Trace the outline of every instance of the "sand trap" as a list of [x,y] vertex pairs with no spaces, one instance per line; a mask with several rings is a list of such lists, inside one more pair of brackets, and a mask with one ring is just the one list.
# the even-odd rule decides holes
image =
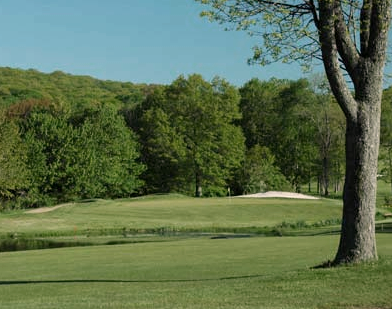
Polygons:
[[267,191],[269,192],[245,195],[239,196],[237,197],[254,198],[283,198],[302,199],[320,199],[316,197],[303,194],[290,192],[274,191]]
[[30,210],[24,212],[27,214],[37,214],[44,213],[56,210],[57,209],[66,206],[72,205],[74,203],[65,203],[67,204],[63,204],[52,207],[43,207]]

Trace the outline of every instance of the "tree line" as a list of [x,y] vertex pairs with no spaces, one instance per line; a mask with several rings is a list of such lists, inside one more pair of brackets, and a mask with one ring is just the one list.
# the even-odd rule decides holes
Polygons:
[[[85,76],[74,76],[60,72],[45,74],[38,71],[0,68],[0,196],[2,207],[34,207],[67,201],[94,198],[116,198],[155,193],[176,192],[196,196],[224,196],[228,194],[240,194],[271,190],[309,190],[311,184],[317,184],[317,190],[325,196],[340,189],[344,177],[344,144],[345,118],[320,76],[310,80],[302,79],[296,81],[272,79],[268,81],[252,79],[239,88],[218,77],[206,82],[200,75],[180,76],[169,85],[145,85],[99,80]],[[392,117],[391,90],[385,91],[382,131],[382,170],[387,180],[391,179],[392,159],[391,132],[388,120]]]

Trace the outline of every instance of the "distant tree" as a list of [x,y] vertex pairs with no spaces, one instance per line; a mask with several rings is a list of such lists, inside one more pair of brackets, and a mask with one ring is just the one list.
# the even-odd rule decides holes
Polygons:
[[233,170],[240,165],[244,155],[244,139],[240,128],[234,125],[234,121],[238,120],[240,116],[238,107],[239,99],[238,90],[223,80],[216,77],[212,82],[208,82],[198,75],[192,75],[187,78],[181,76],[165,89],[160,89],[147,98],[139,131],[141,138],[143,158],[148,167],[146,182],[151,181],[151,186],[157,190],[171,191],[176,190],[188,193],[192,192],[195,196],[225,194],[227,181],[232,177]]
[[252,149],[247,150],[244,162],[237,175],[235,188],[239,186],[240,194],[245,194],[270,191],[271,190],[280,190],[285,191],[290,189],[291,185],[276,165],[274,156],[268,148],[264,146],[256,145],[251,148]]
[[262,145],[270,147],[277,142],[275,131],[277,127],[277,123],[280,116],[277,111],[277,105],[280,91],[286,87],[288,82],[282,80],[272,79],[268,81],[261,81],[257,79],[252,79],[246,83],[239,89],[241,97],[240,104],[240,110],[242,114],[242,117],[239,121],[245,135],[247,148],[251,148],[256,145]]
[[73,155],[72,174],[76,176],[74,179],[74,183],[70,188],[70,192],[82,198],[101,197],[117,198],[122,197],[128,197],[136,193],[143,184],[139,177],[145,168],[139,161],[140,151],[136,136],[126,125],[123,117],[119,115],[116,108],[112,107],[99,107],[98,109],[86,110],[76,118],[71,119],[76,137],[74,146],[76,151]]
[[234,168],[238,166],[243,158],[244,152],[244,140],[241,130],[232,123],[241,116],[238,109],[239,96],[237,90],[222,79],[216,78],[210,83],[204,81],[200,75],[192,75],[187,78],[180,77],[172,83],[168,89],[168,101],[171,108],[173,125],[178,128],[186,146],[186,155],[184,164],[182,168],[186,171],[189,180],[193,180],[196,196],[202,196],[202,187],[212,188],[216,187],[220,188],[224,187]]
[[143,84],[133,84],[128,82],[103,81],[87,76],[78,76],[72,75],[59,71],[47,74],[34,70],[26,70],[7,68],[0,68],[0,107],[8,107],[15,104],[19,104],[22,101],[37,100],[50,101],[52,105],[60,109],[70,111],[74,109],[78,106],[80,108],[92,106],[98,106],[103,102],[107,105],[115,106],[118,108],[130,109],[141,103],[154,86]]
[[319,149],[319,158],[318,163],[320,167],[318,173],[318,184],[320,193],[328,197],[331,183],[333,180],[335,184],[335,191],[337,191],[342,176],[342,169],[344,166],[344,140],[345,122],[344,115],[336,103],[330,91],[327,81],[324,76],[319,74],[313,76],[313,82],[314,94],[313,103],[308,111],[310,119],[315,128],[315,144],[317,144]]
[[[42,196],[49,195],[54,196],[58,196],[62,194],[68,182],[68,175],[70,147],[73,147],[73,140],[76,136],[72,131],[72,127],[68,124],[64,115],[58,115],[45,109],[41,109],[30,113],[28,117],[22,123],[23,127],[22,136],[24,144],[27,146],[27,164],[30,171],[32,188],[30,188],[30,193],[38,194]],[[29,200],[33,200],[32,195]]]
[[3,112],[0,112],[0,201],[6,201],[17,198],[28,186],[28,172],[26,169],[26,163],[25,148],[21,140],[19,133],[19,128],[15,122],[6,118]]
[[145,183],[144,189],[146,193],[167,193],[173,191],[179,192],[186,190],[181,186],[184,180],[178,180],[181,178],[179,169],[180,161],[185,155],[185,145],[173,124],[170,118],[170,108],[166,101],[166,87],[157,87],[153,93],[149,94],[144,102],[134,110],[132,114],[128,114],[128,120],[134,131],[138,134],[141,147],[141,160],[147,166],[147,170],[141,175]]
[[241,102],[240,106],[243,116],[240,122],[244,132],[248,148],[258,145],[267,147],[274,155],[276,164],[285,176],[289,180],[296,191],[300,191],[302,183],[309,182],[314,173],[317,155],[316,151],[315,128],[308,110],[314,103],[315,96],[307,80],[303,79],[296,81],[278,80],[274,79],[264,83],[254,78],[240,89],[241,97]]
[[375,232],[375,220],[377,177],[377,164],[379,148],[380,122],[383,70],[385,64],[388,32],[390,24],[391,4],[390,0],[339,1],[341,0],[297,1],[237,0],[197,0],[211,6],[212,10],[203,14],[213,20],[234,26],[239,30],[246,30],[252,35],[259,34],[263,37],[264,49],[260,47],[255,48],[252,62],[266,64],[272,61],[290,62],[299,60],[306,65],[313,59],[322,60],[331,89],[346,118],[346,170],[342,227],[340,243],[333,264],[355,263],[377,259]]
[[313,103],[313,92],[310,90],[308,81],[305,79],[289,82],[288,86],[280,91],[277,106],[277,111],[280,116],[277,122],[275,133],[278,136],[275,145],[271,147],[276,157],[277,163],[283,173],[290,181],[296,192],[300,192],[303,184],[310,182],[315,166],[315,159],[317,156],[317,149],[315,143],[315,128],[309,117],[308,110]]
[[384,91],[384,94],[382,104],[381,129],[380,157],[381,163],[380,170],[382,179],[386,182],[391,184],[391,195],[392,193],[392,88],[390,87]]
[[105,108],[85,110],[72,116],[47,110],[35,110],[23,122],[23,140],[27,148],[27,165],[31,176],[30,201],[33,207],[49,197],[57,201],[61,201],[95,197],[108,198],[126,197],[136,192],[142,184],[139,177],[144,168],[137,160],[139,156],[139,151],[136,138],[127,127],[123,118],[117,114],[116,108]]

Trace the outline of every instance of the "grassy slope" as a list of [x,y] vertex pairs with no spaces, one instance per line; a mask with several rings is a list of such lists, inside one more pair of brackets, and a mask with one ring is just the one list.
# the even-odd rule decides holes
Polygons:
[[332,257],[339,239],[335,236],[231,239],[218,240],[198,239],[159,243],[59,249],[8,253],[0,253],[0,308],[174,308],[381,308],[391,308],[392,256],[392,234],[378,235],[378,244],[381,261],[375,264],[334,269],[312,270],[308,267]]
[[244,227],[254,226],[258,227],[273,226],[283,221],[290,222],[305,221],[311,223],[321,220],[340,218],[341,214],[341,201],[335,200],[254,199],[232,198],[233,199],[223,198],[201,199],[168,196],[170,197],[154,197],[112,201],[100,200],[95,202],[74,204],[57,209],[51,212],[39,214],[27,214],[22,211],[7,213],[0,213],[0,234],[9,233],[34,233],[69,232],[70,234],[76,230],[121,228],[134,229],[153,228],[171,226],[188,229],[194,228],[198,229],[216,227]]

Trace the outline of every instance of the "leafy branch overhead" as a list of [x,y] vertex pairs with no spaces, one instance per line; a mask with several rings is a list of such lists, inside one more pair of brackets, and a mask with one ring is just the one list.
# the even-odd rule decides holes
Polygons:
[[[290,63],[298,61],[307,69],[316,60],[322,60],[320,39],[319,35],[323,32],[335,33],[337,37],[337,42],[342,42],[337,46],[340,56],[340,63],[344,69],[351,71],[361,56],[366,57],[380,36],[385,36],[389,26],[389,17],[381,14],[384,8],[388,6],[387,1],[376,1],[368,0],[363,2],[355,0],[329,1],[301,0],[286,1],[288,0],[274,1],[252,0],[239,1],[235,0],[195,0],[204,4],[208,4],[212,9],[201,12],[202,16],[226,26],[226,30],[239,30],[246,31],[249,35],[262,37],[264,43],[253,48],[253,56],[248,63],[266,65],[276,61]],[[331,25],[325,21],[330,12],[334,17]]]

